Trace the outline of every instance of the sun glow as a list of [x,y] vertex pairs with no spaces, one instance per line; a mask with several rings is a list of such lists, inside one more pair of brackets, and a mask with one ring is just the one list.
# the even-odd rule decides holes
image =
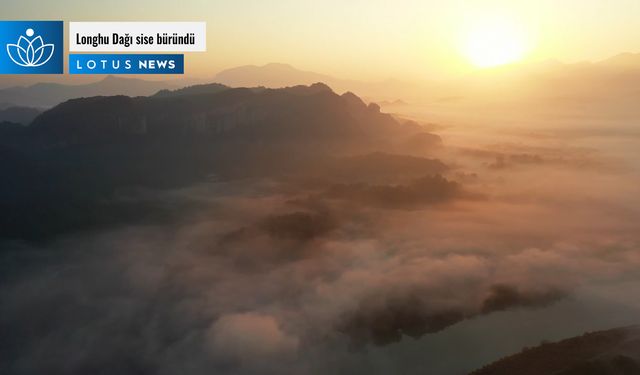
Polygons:
[[522,29],[513,23],[502,20],[492,20],[474,24],[468,29],[463,48],[464,53],[473,65],[482,68],[503,65],[521,60],[525,55],[528,48],[528,44],[526,36]]

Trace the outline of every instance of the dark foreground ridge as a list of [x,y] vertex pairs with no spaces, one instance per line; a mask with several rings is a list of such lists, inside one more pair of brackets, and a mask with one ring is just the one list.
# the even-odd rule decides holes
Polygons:
[[471,373],[470,375],[510,375],[514,374],[523,375],[629,375],[640,374],[640,327],[634,326],[590,333],[553,343],[546,343],[534,348],[526,348],[520,353],[506,357]]
[[[433,159],[392,156],[386,153],[370,154],[376,151],[389,152],[396,145],[405,145],[416,137],[421,140],[428,136],[429,144],[439,144],[439,137],[424,132],[418,124],[399,121],[381,111],[376,104],[366,104],[352,92],[338,95],[321,82],[308,86],[297,86],[279,89],[251,88],[231,88],[218,84],[201,85],[173,91],[162,91],[150,97],[104,96],[72,99],[42,113],[27,126],[6,122],[0,124],[0,174],[11,177],[0,180],[0,209],[4,213],[0,219],[0,238],[44,238],[70,230],[112,223],[126,224],[128,219],[140,216],[163,217],[162,207],[147,201],[132,205],[116,198],[128,189],[162,189],[187,186],[214,177],[218,180],[273,177],[287,175],[301,176],[309,171],[321,171],[333,182],[354,182],[353,177],[370,175],[393,176],[405,172],[413,177],[442,173],[447,167]],[[343,159],[346,154],[371,156]]]
[[310,86],[299,86],[281,89],[224,89],[217,85],[171,92],[162,92],[152,97],[131,97],[121,96],[74,99],[61,104],[37,117],[32,124],[32,132],[50,142],[67,145],[94,142],[102,142],[106,139],[142,136],[153,137],[197,136],[211,139],[229,137],[251,140],[272,141],[277,139],[289,141],[296,137],[308,139],[313,136],[326,140],[330,137],[347,137],[379,135],[380,131],[395,131],[399,126],[391,116],[380,113],[379,107],[374,104],[368,106],[353,94],[336,95],[327,85],[318,83]]

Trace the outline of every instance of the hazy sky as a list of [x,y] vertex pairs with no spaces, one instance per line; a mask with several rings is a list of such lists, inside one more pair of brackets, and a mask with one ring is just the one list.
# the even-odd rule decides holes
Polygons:
[[66,21],[99,20],[103,21],[136,20],[163,21],[200,20],[208,22],[208,52],[187,55],[187,72],[202,77],[211,76],[221,69],[240,65],[282,62],[301,68],[353,79],[430,78],[464,72],[471,68],[463,48],[474,25],[486,25],[498,20],[514,25],[526,40],[527,59],[534,60],[555,58],[568,62],[603,59],[621,52],[640,52],[640,28],[636,22],[640,17],[640,0],[523,0],[519,1],[405,0],[388,1],[374,0],[329,0],[319,1],[297,0],[245,0],[223,1],[183,0],[172,2],[141,0],[82,1],[68,0],[11,0],[2,4],[2,19],[62,19]]

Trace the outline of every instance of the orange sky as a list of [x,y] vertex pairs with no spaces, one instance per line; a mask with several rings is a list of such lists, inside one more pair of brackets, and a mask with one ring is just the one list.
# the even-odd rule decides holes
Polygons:
[[[66,21],[100,20],[105,21],[143,20],[166,21],[200,20],[208,22],[208,52],[188,54],[187,69],[189,75],[206,78],[223,69],[240,65],[276,62],[288,63],[300,68],[352,79],[379,80],[390,78],[407,79],[428,79],[452,76],[474,69],[468,54],[469,35],[496,22],[516,25],[524,45],[519,47],[528,61],[558,59],[568,62],[603,59],[624,51],[639,52],[640,30],[636,23],[640,16],[640,3],[636,0],[581,0],[459,1],[405,0],[394,1],[366,0],[345,1],[331,0],[322,1],[290,0],[269,1],[249,0],[225,1],[181,0],[178,6],[166,2],[113,0],[107,8],[102,2],[65,0],[53,1],[20,0],[3,4],[3,19],[62,19]],[[503,46],[493,46],[499,51]]]

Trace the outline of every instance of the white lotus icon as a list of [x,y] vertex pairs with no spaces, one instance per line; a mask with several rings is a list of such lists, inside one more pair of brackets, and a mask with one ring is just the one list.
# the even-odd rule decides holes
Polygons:
[[16,44],[7,44],[6,46],[8,55],[14,63],[22,67],[38,67],[47,63],[53,55],[55,48],[54,44],[44,44],[43,39],[39,36],[33,37],[34,33],[33,29],[27,29],[26,32],[27,37],[21,35]]

